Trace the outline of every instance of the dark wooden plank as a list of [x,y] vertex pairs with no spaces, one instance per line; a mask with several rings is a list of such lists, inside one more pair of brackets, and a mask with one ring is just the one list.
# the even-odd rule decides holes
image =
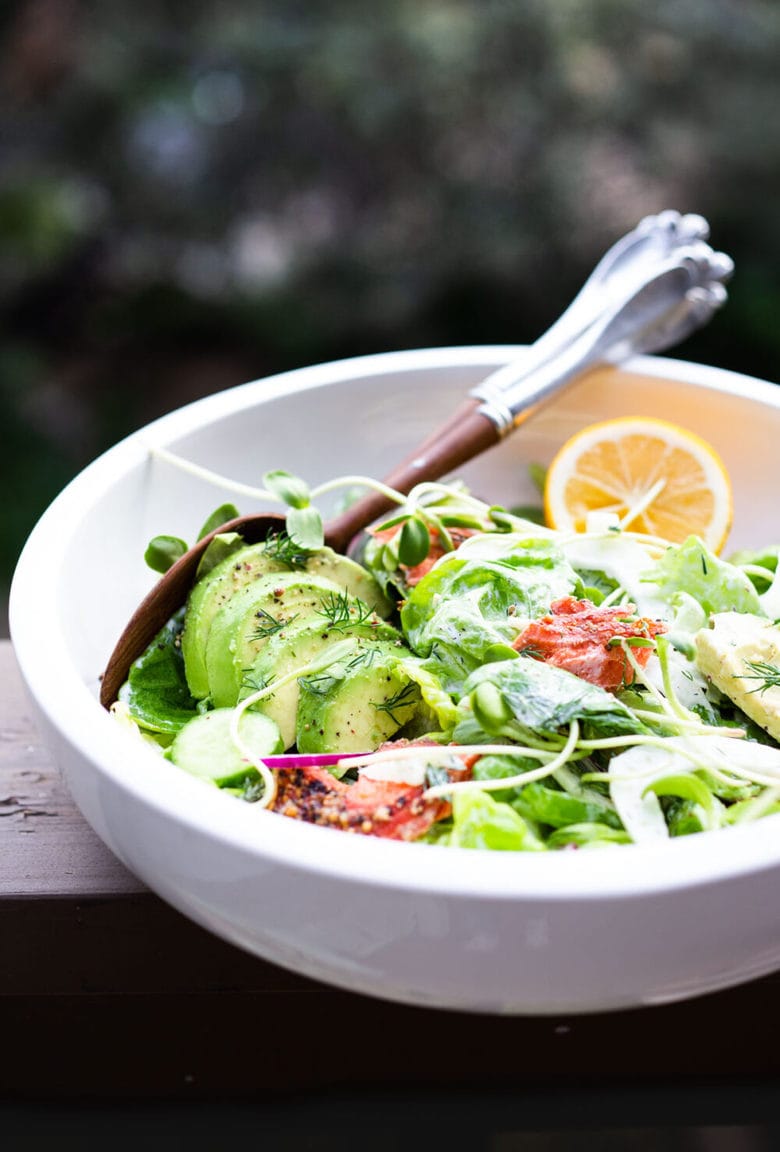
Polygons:
[[299,990],[317,985],[234,947],[196,925],[149,892],[75,901],[70,898],[0,899],[0,1005],[9,996],[158,996],[182,993]]
[[691,1002],[679,1006],[578,1018],[501,1018],[463,1015],[396,1005],[319,987],[300,989],[167,995],[10,997],[1,1001],[4,1038],[0,1051],[0,1094],[29,1099],[66,1097],[188,1099],[263,1098],[278,1094],[370,1090],[395,1084],[439,1090],[510,1089],[520,1093],[553,1089],[557,1092],[674,1085],[683,1086],[777,1082],[779,1070],[772,1013],[766,1014],[766,1000],[750,993],[734,1003],[745,1012],[723,1015],[717,1003]]
[[0,897],[85,897],[144,892],[146,887],[118,861],[87,824],[76,807],[50,755],[43,748],[33,721],[32,710],[9,642],[2,641],[0,651]]

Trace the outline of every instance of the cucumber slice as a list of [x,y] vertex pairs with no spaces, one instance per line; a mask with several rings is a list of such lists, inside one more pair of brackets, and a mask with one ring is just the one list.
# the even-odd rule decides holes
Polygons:
[[[247,782],[259,779],[257,769],[245,760],[241,752],[231,739],[230,727],[234,709],[220,708],[197,715],[183,727],[172,742],[168,754],[173,763],[194,775],[212,782],[219,787],[240,787]],[[255,755],[260,759],[283,752],[283,747],[278,727],[269,717],[247,710],[239,721],[239,731],[242,738]]]

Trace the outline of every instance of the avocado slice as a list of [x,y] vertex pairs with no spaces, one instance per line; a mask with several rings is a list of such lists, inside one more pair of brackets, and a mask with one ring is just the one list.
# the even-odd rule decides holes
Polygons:
[[[381,640],[402,646],[402,638],[399,631],[373,613],[367,616],[357,615],[353,623],[334,626],[319,612],[313,617],[308,616],[271,636],[261,650],[255,662],[249,679],[258,684],[271,684],[307,664],[334,643],[350,638],[359,638],[365,640]],[[300,681],[293,679],[256,704],[255,708],[275,721],[279,728],[285,749],[295,744]]]
[[272,635],[287,628],[296,619],[314,615],[329,598],[344,594],[338,584],[322,576],[288,572],[267,574],[236,592],[219,610],[213,620],[206,645],[206,667],[210,699],[216,708],[235,706],[244,685],[253,686],[251,671],[259,653]]
[[420,689],[402,670],[398,662],[409,651],[393,642],[356,640],[352,656],[316,676],[302,679],[297,713],[296,742],[300,753],[371,751],[393,736],[415,715],[420,703]]
[[274,559],[263,542],[237,551],[228,556],[194,584],[187,602],[184,628],[181,640],[187,683],[194,698],[202,699],[209,695],[205,658],[206,643],[211,626],[218,611],[238,590],[262,576],[275,572],[290,571],[284,564]]
[[[197,700],[209,696],[209,683],[206,662],[206,649],[211,628],[217,614],[237,592],[260,578],[273,573],[291,573],[290,566],[277,558],[265,541],[229,555],[194,585],[188,598],[184,629],[181,640],[187,681],[192,696]],[[351,595],[358,597],[383,618],[391,614],[392,606],[371,574],[354,561],[337,553],[327,546],[310,553],[304,567],[293,570],[299,575],[303,572],[332,579]]]

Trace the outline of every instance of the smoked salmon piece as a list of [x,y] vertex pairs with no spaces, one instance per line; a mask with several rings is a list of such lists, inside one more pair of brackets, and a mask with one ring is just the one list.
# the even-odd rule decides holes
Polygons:
[[[427,786],[396,781],[375,779],[367,775],[359,775],[357,782],[338,780],[324,767],[311,766],[284,770],[278,773],[277,793],[271,809],[291,818],[361,834],[406,841],[418,840],[435,822],[450,815],[451,806],[448,800],[439,798],[427,800],[422,796]],[[468,779],[472,772],[464,762],[463,769],[449,769],[449,780]]]
[[[634,605],[601,608],[588,600],[566,597],[553,602],[549,614],[529,624],[513,643],[513,647],[520,652],[568,671],[591,683],[613,692],[633,682],[634,672],[619,639],[650,641],[667,629],[664,622],[637,616]],[[640,645],[632,646],[632,657],[644,668],[653,650],[652,644]]]

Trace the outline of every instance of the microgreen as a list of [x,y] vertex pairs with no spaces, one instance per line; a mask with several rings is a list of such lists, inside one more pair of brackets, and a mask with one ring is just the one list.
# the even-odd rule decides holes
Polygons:
[[400,562],[408,567],[414,567],[424,561],[429,554],[431,542],[430,532],[426,523],[420,517],[414,516],[408,518],[403,524],[400,532],[398,548],[398,557]]
[[322,547],[324,540],[324,534],[321,514],[311,503],[311,495],[309,487],[302,479],[282,470],[277,470],[264,473],[263,482],[268,491],[288,505],[286,520],[287,533],[292,541],[301,548],[312,550]]
[[211,513],[202,526],[196,539],[200,540],[218,528],[239,516],[239,512],[235,505],[231,503],[227,503],[220,506]]
[[185,541],[177,537],[166,535],[155,536],[149,543],[144,554],[144,559],[148,567],[159,573],[165,573],[187,550],[187,545]]

